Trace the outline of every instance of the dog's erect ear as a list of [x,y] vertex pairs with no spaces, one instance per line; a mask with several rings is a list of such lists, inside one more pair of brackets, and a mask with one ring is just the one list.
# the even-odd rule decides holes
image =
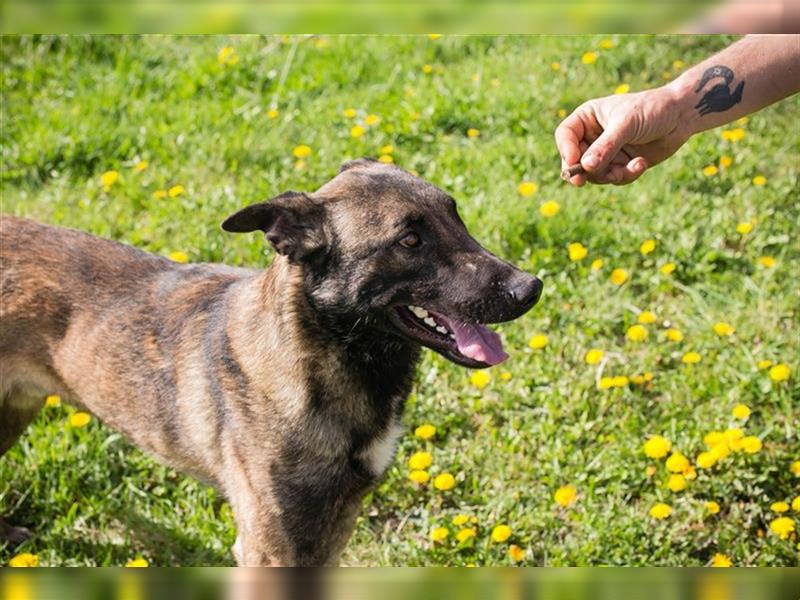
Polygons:
[[302,262],[326,247],[326,239],[324,228],[325,210],[321,203],[316,202],[305,194],[298,192],[288,191],[270,200],[248,206],[228,217],[222,224],[222,229],[229,232],[249,232],[261,230],[278,253],[285,255],[293,262]]

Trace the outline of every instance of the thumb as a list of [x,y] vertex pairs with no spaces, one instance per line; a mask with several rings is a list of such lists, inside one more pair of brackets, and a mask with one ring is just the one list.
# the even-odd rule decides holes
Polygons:
[[621,123],[610,124],[594,142],[590,146],[583,155],[581,159],[581,164],[585,170],[591,173],[601,173],[605,170],[612,160],[629,140],[630,135],[629,127]]

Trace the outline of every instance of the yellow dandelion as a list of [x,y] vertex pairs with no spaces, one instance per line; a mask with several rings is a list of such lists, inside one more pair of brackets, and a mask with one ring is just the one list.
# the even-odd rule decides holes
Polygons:
[[769,528],[772,532],[778,535],[780,539],[787,539],[791,533],[795,532],[795,524],[794,520],[788,517],[780,517],[770,522]]
[[454,526],[460,527],[466,524],[470,519],[469,515],[461,514],[457,514],[451,521]]
[[725,441],[725,434],[721,432],[717,431],[712,431],[704,436],[703,440],[707,447],[712,447],[720,443]]
[[665,331],[665,335],[668,340],[674,342],[678,342],[683,341],[684,337],[682,333],[679,329],[675,328],[670,328]]
[[436,433],[436,427],[428,423],[418,426],[414,431],[414,435],[418,438],[425,440],[431,439]]
[[647,255],[651,253],[655,250],[657,242],[653,239],[646,239],[640,246],[640,253],[643,255]]
[[629,276],[627,270],[621,268],[617,268],[612,271],[610,278],[611,282],[615,285],[621,285],[626,282]]
[[447,491],[451,489],[455,486],[455,479],[453,475],[449,473],[443,473],[436,476],[433,483],[435,488],[441,491]]
[[418,484],[424,484],[428,482],[430,478],[429,472],[420,469],[416,469],[409,472],[408,478],[412,481]]
[[524,197],[529,197],[536,193],[538,189],[538,185],[536,183],[529,181],[523,181],[517,186],[518,193]]
[[564,119],[567,115],[567,110],[563,108],[559,108],[556,113],[557,115],[560,119]]
[[544,217],[549,218],[555,216],[560,210],[560,205],[555,201],[550,200],[542,203],[539,209],[540,214]]
[[691,351],[684,354],[681,361],[685,364],[695,364],[701,361],[703,359],[699,353]]
[[736,142],[741,140],[745,137],[745,133],[744,129],[740,128],[733,128],[735,129],[723,130],[721,133],[723,140],[727,141]]
[[59,395],[48,395],[45,400],[45,405],[48,407],[59,407],[61,404],[61,399]]
[[643,326],[639,324],[635,324],[628,328],[626,333],[626,337],[630,340],[636,342],[641,342],[647,339],[648,334],[647,329]]
[[114,184],[119,180],[119,174],[116,170],[111,170],[103,173],[100,177],[100,182],[103,188],[107,191]]
[[551,70],[555,71],[559,71],[561,68],[561,66],[559,62],[554,62],[556,61],[552,62],[551,61],[550,66]]
[[130,568],[145,568],[149,567],[149,562],[141,556],[137,556],[137,557],[129,561],[125,565],[125,567]]
[[342,113],[344,117],[349,118],[351,119],[356,117],[357,113],[356,109],[352,108],[346,108]]
[[717,462],[718,458],[713,452],[708,451],[706,452],[701,452],[697,457],[695,461],[698,467],[704,469],[708,469],[714,466]]
[[37,567],[39,564],[39,560],[38,556],[30,553],[21,553],[11,558],[8,564],[9,567],[20,568],[28,568]]
[[509,546],[507,553],[509,558],[514,562],[519,562],[524,559],[525,553],[523,549],[516,545],[513,544]]
[[605,49],[609,49],[613,48],[615,44],[613,40],[609,39],[602,39],[599,44],[600,48]]
[[650,436],[643,446],[644,452],[649,458],[660,459],[667,455],[671,448],[671,442],[667,439],[660,435]]
[[612,377],[601,377],[598,383],[598,388],[602,390],[607,389],[614,387],[614,381]]
[[500,375],[500,379],[503,381],[508,381],[512,378],[512,374],[508,371],[502,371]]
[[367,126],[371,126],[375,125],[379,123],[381,119],[378,115],[374,114],[369,114],[365,117],[364,122]]
[[572,243],[568,244],[568,253],[570,261],[574,262],[579,261],[586,257],[588,253],[587,248],[577,241]]
[[707,501],[704,505],[706,511],[710,514],[715,515],[720,512],[720,505],[715,501]]
[[758,369],[763,370],[768,369],[773,364],[771,360],[767,359],[762,359],[757,362],[756,365]]
[[471,138],[474,138],[479,136],[480,135],[480,131],[478,129],[474,128],[469,128],[467,131],[467,136]]
[[710,566],[714,568],[726,568],[732,566],[732,562],[730,558],[724,554],[720,553],[715,553],[711,560]]
[[411,455],[408,460],[408,466],[413,470],[426,470],[432,463],[432,456],[429,452],[423,451],[418,451]]
[[590,365],[594,365],[599,363],[602,359],[604,355],[604,351],[602,349],[594,348],[587,351],[587,352],[584,358],[585,362]]
[[733,417],[737,419],[742,420],[746,419],[750,416],[751,412],[750,408],[744,404],[738,404],[732,408],[732,413]]
[[584,53],[581,58],[582,64],[587,65],[593,64],[597,61],[598,55],[594,52],[590,51]]
[[663,264],[660,268],[660,272],[665,275],[669,275],[673,273],[676,269],[676,265],[672,262],[668,262]]
[[484,370],[476,370],[471,374],[469,379],[471,384],[480,390],[487,386],[491,379],[491,376],[489,372]]
[[612,379],[612,386],[620,388],[625,387],[629,384],[629,378],[626,376],[613,376]]
[[435,40],[433,41],[440,39],[442,36],[442,34],[433,33],[429,33],[428,36],[430,40]]
[[299,170],[303,170],[306,166],[306,162],[304,160],[300,159],[295,162],[294,168],[299,171]]
[[629,92],[630,90],[630,85],[626,83],[624,83],[617,86],[614,91],[614,94],[620,95],[621,94],[625,94]]
[[718,168],[714,165],[708,165],[702,169],[703,174],[708,177],[715,176],[718,172]]
[[646,477],[650,478],[651,477],[655,474],[657,470],[655,466],[651,465],[648,465],[645,471]]
[[733,161],[731,157],[726,155],[724,155],[720,157],[719,162],[721,168],[726,168],[730,167]]
[[541,349],[547,346],[549,340],[547,336],[543,334],[539,333],[532,336],[528,342],[528,346],[532,349]]
[[684,60],[677,59],[673,61],[672,66],[673,69],[678,70],[684,68],[685,64]]
[[170,198],[174,198],[183,194],[185,190],[184,186],[178,184],[171,187],[167,190],[167,193]]
[[390,164],[394,162],[393,158],[391,155],[387,154],[382,154],[384,155],[379,156],[378,160],[383,163]]
[[554,494],[554,501],[562,507],[567,507],[573,503],[577,496],[577,489],[571,485],[566,485],[558,488]]
[[762,175],[758,175],[754,177],[753,176],[752,182],[754,185],[759,186],[764,186],[767,182],[767,178]]
[[762,441],[758,437],[754,436],[746,436],[741,441],[741,447],[744,452],[748,454],[754,454],[758,452],[762,449],[763,445]]
[[238,63],[239,59],[234,48],[230,46],[225,46],[218,51],[218,60],[219,64],[224,65],[234,65]]
[[475,537],[478,534],[474,528],[465,528],[458,531],[456,535],[457,541],[462,544]]
[[169,259],[175,262],[180,263],[188,263],[189,258],[186,252],[180,251],[173,251],[168,255]]
[[790,367],[786,364],[780,363],[771,367],[768,372],[771,380],[775,382],[781,382],[785,381],[790,378],[791,372]]
[[308,145],[302,144],[297,146],[293,149],[292,153],[295,158],[302,159],[307,157],[311,155],[312,149]]
[[778,513],[783,513],[789,511],[790,505],[783,501],[779,501],[771,504],[769,509],[773,512]]
[[796,496],[792,501],[791,506],[792,510],[796,512],[800,512],[800,496]]
[[153,196],[154,198],[158,199],[162,199],[167,197],[167,190],[161,189],[154,191]]
[[393,154],[395,148],[391,145],[385,145],[380,148],[380,154]]
[[[710,452],[714,457],[717,461],[722,460],[726,458],[730,455],[732,449],[730,444],[726,442],[722,442],[717,444],[710,449]],[[737,441],[733,445],[737,446],[741,443]]]
[[664,503],[659,502],[652,506],[649,512],[651,517],[658,520],[662,520],[667,518],[671,515],[672,511],[671,507]]
[[754,226],[752,222],[739,222],[736,227],[736,231],[741,235],[745,235],[749,233],[753,230]]
[[501,524],[494,527],[491,533],[491,538],[493,542],[498,543],[502,543],[506,541],[510,538],[512,534],[512,530],[507,524]]
[[88,425],[92,418],[91,415],[85,412],[78,411],[71,415],[68,420],[70,426],[74,428],[80,428]]
[[645,310],[640,313],[637,318],[638,322],[644,324],[651,324],[656,322],[657,318],[655,314],[650,311]]
[[800,461],[793,461],[790,465],[789,469],[792,474],[798,477],[800,477]]
[[591,264],[591,269],[594,271],[600,270],[603,266],[604,262],[603,259],[599,258],[594,260],[593,260]]
[[444,527],[437,527],[431,531],[430,536],[431,541],[435,543],[440,543],[447,539],[449,535],[449,530]]
[[667,486],[672,492],[677,493],[684,490],[687,486],[686,480],[682,474],[672,474],[669,478]]
[[432,65],[428,64],[424,64],[422,68],[423,73],[426,74],[431,74],[434,70]]
[[762,267],[766,268],[770,268],[775,267],[776,261],[773,257],[769,256],[762,256],[758,258],[758,262]]
[[142,172],[147,169],[149,165],[148,161],[142,160],[136,163],[133,167],[136,172]]
[[271,108],[267,111],[266,115],[268,119],[274,119],[278,117],[279,116],[279,112],[276,108]]
[[365,128],[359,125],[356,125],[350,128],[350,136],[353,138],[358,138],[362,137],[365,132]]
[[685,478],[687,480],[694,480],[697,478],[697,474],[696,470],[693,466],[689,465],[685,469],[682,474]]
[[713,325],[713,329],[716,334],[721,337],[726,337],[731,335],[735,332],[735,328],[729,324],[725,322],[718,322]]
[[674,452],[666,459],[665,465],[668,470],[673,473],[683,473],[690,465],[688,460],[681,452]]

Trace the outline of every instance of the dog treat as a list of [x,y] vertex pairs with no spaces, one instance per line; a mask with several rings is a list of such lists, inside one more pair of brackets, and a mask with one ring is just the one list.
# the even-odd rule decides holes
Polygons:
[[573,176],[586,173],[584,169],[580,163],[576,163],[562,170],[561,175],[562,179],[567,180],[571,179]]

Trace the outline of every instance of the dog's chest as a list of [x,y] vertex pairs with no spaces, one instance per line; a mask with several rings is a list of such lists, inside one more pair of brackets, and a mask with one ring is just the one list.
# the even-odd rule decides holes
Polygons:
[[398,439],[402,435],[403,429],[399,420],[393,419],[388,425],[385,430],[375,436],[361,451],[358,456],[359,459],[373,476],[378,477],[382,475],[388,467],[392,460],[395,454]]

